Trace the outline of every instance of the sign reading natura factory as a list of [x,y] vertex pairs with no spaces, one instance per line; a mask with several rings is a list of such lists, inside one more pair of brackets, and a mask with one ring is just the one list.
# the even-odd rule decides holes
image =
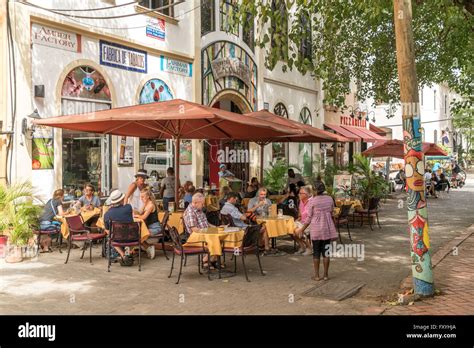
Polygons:
[[100,40],[100,64],[137,72],[147,73],[147,52],[135,49],[134,49],[118,44]]
[[216,80],[223,77],[229,76],[233,76],[237,77],[243,81],[247,86],[251,86],[251,76],[249,67],[237,58],[231,58],[227,57],[225,58],[220,58],[216,59],[211,62],[211,66]]
[[81,52],[81,35],[74,33],[49,27],[36,23],[32,23],[31,30],[31,35],[32,43],[35,44],[61,49],[74,52]]

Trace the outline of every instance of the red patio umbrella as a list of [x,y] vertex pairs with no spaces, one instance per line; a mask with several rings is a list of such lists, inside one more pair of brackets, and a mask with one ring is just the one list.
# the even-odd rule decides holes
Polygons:
[[[362,155],[366,156],[377,157],[392,157],[404,159],[404,154],[403,141],[395,139],[385,141],[377,142],[371,147],[363,152],[362,151]],[[422,150],[425,155],[435,156],[438,155],[443,156],[447,156],[447,152],[442,149],[437,145],[433,143],[424,142],[422,145]]]
[[[33,121],[37,125],[55,127],[86,132],[157,139],[175,139],[175,158],[176,180],[179,178],[179,145],[181,139],[225,139],[255,141],[262,139],[282,139],[304,133],[300,130],[286,127],[279,124],[264,120],[254,119],[250,122],[248,117],[235,113],[202,105],[179,99],[167,101],[123,107],[82,114],[58,116]],[[176,205],[178,202],[178,186],[176,181],[175,189],[175,195]]]
[[351,142],[353,140],[321,129],[279,116],[264,109],[258,111],[244,114],[246,116],[256,120],[263,120],[272,122],[288,128],[289,129],[295,129],[303,131],[303,133],[299,135],[294,135],[290,137],[286,137],[285,139],[268,139],[257,141],[260,146],[260,181],[263,182],[263,147],[272,141],[283,142],[319,143],[328,142]]

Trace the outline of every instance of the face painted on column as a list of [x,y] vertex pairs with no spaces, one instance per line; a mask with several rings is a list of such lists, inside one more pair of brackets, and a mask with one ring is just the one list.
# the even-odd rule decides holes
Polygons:
[[408,188],[414,191],[423,191],[424,189],[423,173],[424,171],[422,157],[422,153],[412,150],[407,153],[405,160],[405,171],[407,183]]

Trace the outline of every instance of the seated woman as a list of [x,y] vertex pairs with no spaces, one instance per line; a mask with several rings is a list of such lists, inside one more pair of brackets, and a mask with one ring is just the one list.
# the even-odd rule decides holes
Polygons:
[[[63,209],[62,202],[64,198],[64,189],[58,189],[54,191],[52,199],[48,200],[44,207],[43,211],[39,218],[40,224],[40,229],[46,231],[55,230],[59,232],[61,223],[53,219],[57,216],[65,216],[66,214],[65,210]],[[41,245],[42,249],[50,248],[51,239],[48,235],[43,245]]]
[[294,209],[296,210],[298,206],[298,196],[297,192],[299,191],[296,186],[295,184],[291,183],[289,186],[288,193],[276,203],[284,209]]
[[94,195],[95,189],[91,184],[86,184],[84,188],[84,195],[80,197],[78,201],[75,205],[76,207],[80,208],[81,206],[85,208],[85,209],[92,210],[101,206],[101,204],[100,200],[98,196]]
[[430,185],[428,188],[428,192],[433,196],[436,198],[438,198],[435,188],[438,184],[439,180],[434,172],[433,171],[430,183]]
[[[146,188],[141,190],[140,197],[144,205],[143,212],[142,214],[135,214],[134,217],[143,220],[149,230],[152,237],[158,234],[161,230],[161,225],[158,219],[158,214],[157,205],[153,194],[150,189]],[[154,245],[150,245],[143,241],[142,245],[146,250],[147,254],[150,259],[155,259],[155,249]]]

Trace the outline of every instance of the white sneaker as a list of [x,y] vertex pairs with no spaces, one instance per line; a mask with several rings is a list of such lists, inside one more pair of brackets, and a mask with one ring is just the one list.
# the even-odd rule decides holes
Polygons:
[[305,256],[313,255],[313,251],[309,248],[308,248],[300,255]]
[[155,246],[153,245],[149,247],[148,247],[146,251],[147,255],[150,259],[154,259],[155,257]]
[[294,254],[296,255],[300,255],[304,253],[305,251],[305,250],[301,248],[297,250]]

